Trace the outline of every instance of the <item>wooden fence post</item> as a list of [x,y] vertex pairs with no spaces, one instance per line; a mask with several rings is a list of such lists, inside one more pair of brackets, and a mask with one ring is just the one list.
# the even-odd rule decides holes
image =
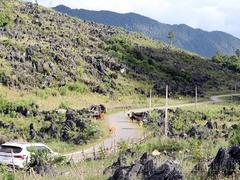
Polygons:
[[195,90],[195,107],[197,107],[198,99],[198,89],[196,85]]
[[82,152],[83,160],[85,160],[85,156],[84,149],[82,149]]
[[114,154],[116,151],[116,146],[115,137],[114,140]]
[[15,165],[14,161],[13,150],[11,148],[11,154],[12,160],[13,168],[14,178],[15,176]]
[[96,159],[96,153],[95,146],[93,146],[93,155],[95,161]]
[[166,87],[166,95],[165,110],[165,124],[164,122],[165,126],[165,135],[167,138],[168,134],[168,84]]

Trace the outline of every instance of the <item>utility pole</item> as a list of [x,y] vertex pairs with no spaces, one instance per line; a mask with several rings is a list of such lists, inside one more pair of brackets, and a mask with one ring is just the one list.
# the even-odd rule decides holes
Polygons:
[[198,98],[198,89],[196,85],[195,90],[195,105],[197,108]]
[[167,138],[168,134],[168,84],[166,87],[166,96],[165,111],[165,124],[164,122],[165,128],[165,135]]
[[235,95],[237,92],[237,83],[235,81]]
[[149,103],[149,110],[151,114],[152,106],[152,90],[150,89]]

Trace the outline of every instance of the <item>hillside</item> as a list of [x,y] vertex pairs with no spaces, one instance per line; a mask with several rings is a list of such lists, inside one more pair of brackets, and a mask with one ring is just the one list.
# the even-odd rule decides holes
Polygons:
[[174,31],[176,35],[176,39],[173,43],[178,47],[194,52],[207,57],[211,57],[218,51],[219,51],[225,54],[234,54],[235,50],[240,47],[240,39],[226,33],[218,31],[210,32],[204,31],[200,29],[194,29],[184,24],[176,25],[172,25],[160,23],[157,21],[141,15],[133,13],[121,14],[113,12],[107,11],[92,11],[81,9],[71,9],[65,6],[61,5],[54,8],[56,10],[67,14],[73,16],[78,17],[85,20],[92,21],[99,23],[121,27],[122,27],[130,31],[140,32],[154,39],[164,41],[165,43],[169,43],[167,36],[168,32]]
[[1,1],[0,4],[1,11],[0,16],[0,83],[5,86],[14,87],[19,89],[50,88],[59,88],[66,87],[70,89],[81,93],[90,91],[106,95],[112,95],[118,93],[122,95],[130,95],[135,93],[147,95],[150,87],[153,87],[154,93],[159,94],[164,94],[165,85],[169,83],[171,94],[193,95],[195,86],[199,86],[199,92],[227,90],[233,88],[236,80],[240,78],[235,71],[229,69],[223,65],[216,62],[212,62],[191,53],[167,46],[159,42],[155,41],[136,33],[130,33],[124,30],[105,25],[101,25],[91,22],[85,22],[57,12],[29,3],[23,3],[11,0],[11,1]]

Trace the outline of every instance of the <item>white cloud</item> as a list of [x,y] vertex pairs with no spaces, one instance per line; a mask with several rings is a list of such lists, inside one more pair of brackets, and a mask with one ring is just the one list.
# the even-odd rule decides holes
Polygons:
[[201,28],[208,31],[219,30],[227,32],[239,37],[240,37],[240,5],[239,0],[172,0],[38,0],[39,3],[45,6],[55,6],[61,4],[63,4],[72,8],[81,8],[93,10],[109,10],[122,13],[131,12],[135,12],[155,19],[159,21],[164,23],[175,24],[186,24],[196,28]]

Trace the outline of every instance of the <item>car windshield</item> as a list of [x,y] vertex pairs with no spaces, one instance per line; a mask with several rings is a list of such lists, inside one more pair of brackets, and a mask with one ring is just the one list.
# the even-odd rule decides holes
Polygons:
[[22,148],[14,146],[1,145],[0,150],[0,154],[1,152],[8,153],[13,153],[11,152],[16,153],[20,153],[22,150]]
[[39,151],[43,151],[49,153],[50,153],[50,151],[47,147],[43,146],[31,146],[26,149],[31,152]]

